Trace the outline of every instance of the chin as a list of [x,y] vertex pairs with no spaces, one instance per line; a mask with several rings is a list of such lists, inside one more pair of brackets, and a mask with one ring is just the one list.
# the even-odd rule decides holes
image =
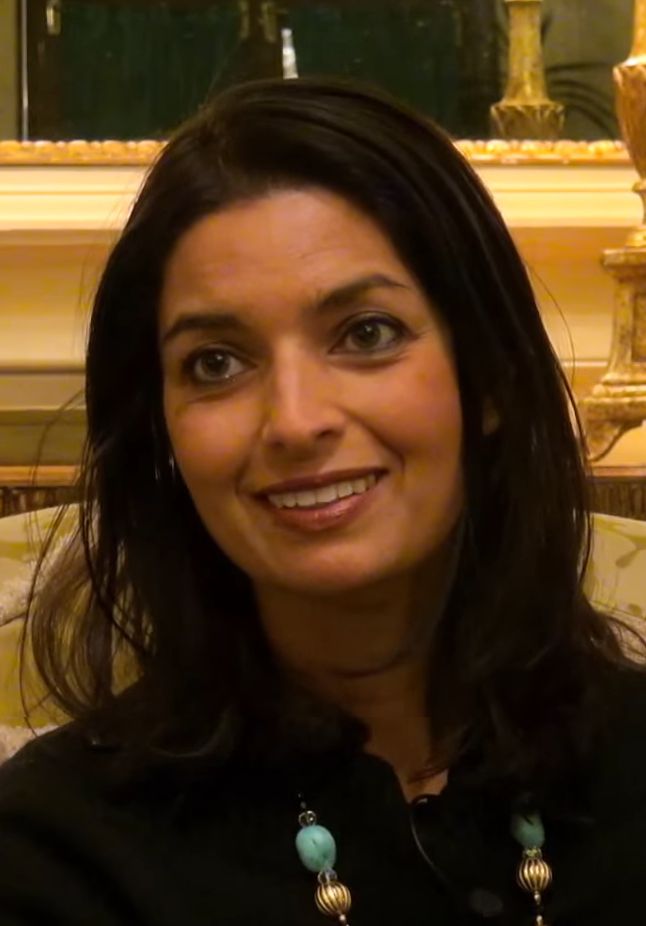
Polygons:
[[295,570],[292,565],[288,575],[274,575],[270,581],[293,593],[322,598],[362,592],[375,588],[383,583],[401,578],[403,572],[408,570],[396,569],[391,563],[389,568],[379,567],[375,564],[370,566],[354,564],[352,569],[347,561],[332,565],[328,563],[325,567]]

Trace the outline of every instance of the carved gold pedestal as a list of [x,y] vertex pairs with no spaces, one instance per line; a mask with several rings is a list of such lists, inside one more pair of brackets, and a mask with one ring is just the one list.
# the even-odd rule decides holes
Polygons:
[[646,248],[626,248],[604,252],[603,265],[613,275],[617,283],[612,348],[608,368],[600,383],[594,387],[591,395],[581,402],[590,459],[598,460],[608,452],[622,434],[646,421]]
[[560,137],[564,118],[564,107],[548,98],[544,73],[541,39],[541,10],[542,0],[506,0],[509,14],[509,73],[504,99],[491,108],[492,134],[503,139],[527,139],[552,140]]
[[608,368],[601,381],[580,404],[591,460],[598,460],[606,454],[622,434],[646,421],[646,0],[636,0],[634,45],[629,59],[615,69],[615,82],[617,89],[617,107],[623,134],[629,151],[641,178],[634,188],[644,202],[644,218],[641,225],[631,232],[623,249],[605,252],[603,260],[604,266],[615,278],[617,284],[612,347]]

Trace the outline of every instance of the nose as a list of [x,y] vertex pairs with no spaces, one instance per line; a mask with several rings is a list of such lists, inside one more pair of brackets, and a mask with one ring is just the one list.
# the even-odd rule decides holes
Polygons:
[[268,377],[264,399],[262,439],[266,446],[288,452],[304,455],[310,454],[322,445],[327,445],[340,437],[344,429],[345,418],[340,401],[339,385],[321,358],[307,356],[301,351],[292,351],[290,356],[275,363]]

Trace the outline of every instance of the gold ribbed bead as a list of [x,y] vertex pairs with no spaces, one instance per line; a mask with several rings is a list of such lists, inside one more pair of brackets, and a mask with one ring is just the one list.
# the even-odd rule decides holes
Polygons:
[[320,912],[330,916],[337,916],[345,914],[351,909],[351,895],[349,889],[344,885],[337,881],[330,881],[319,885],[315,894],[316,905]]
[[517,875],[518,884],[524,889],[533,894],[542,893],[550,886],[552,879],[552,872],[548,863],[539,855],[537,856],[528,856],[524,857],[520,864]]

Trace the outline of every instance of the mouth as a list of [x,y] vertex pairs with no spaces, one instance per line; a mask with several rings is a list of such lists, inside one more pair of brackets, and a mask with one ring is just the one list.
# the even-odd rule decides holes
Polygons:
[[351,478],[342,479],[325,485],[280,492],[271,492],[263,493],[261,497],[273,508],[278,510],[287,509],[306,509],[310,510],[324,508],[346,498],[363,495],[373,488],[384,473],[371,472],[364,475]]
[[261,493],[256,496],[262,507],[271,517],[273,523],[301,536],[329,531],[335,532],[351,525],[365,512],[372,508],[379,496],[381,484],[388,471],[370,471],[364,470],[362,474],[356,470],[350,479],[350,472],[330,474],[335,481],[330,481],[330,477],[316,477],[317,485],[312,485],[313,480],[300,480],[297,488]]

